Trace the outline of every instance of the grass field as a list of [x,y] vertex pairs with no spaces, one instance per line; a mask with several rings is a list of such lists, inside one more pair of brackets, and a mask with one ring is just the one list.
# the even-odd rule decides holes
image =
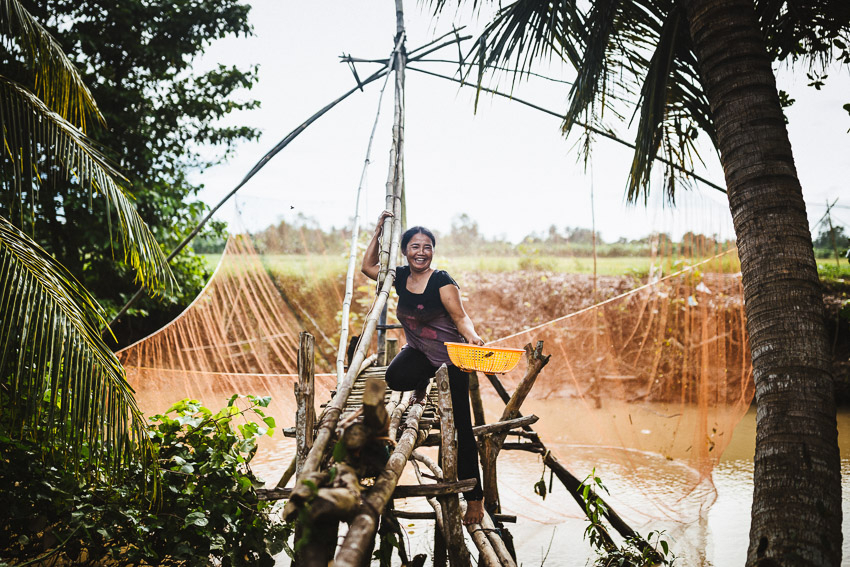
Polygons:
[[[452,272],[482,272],[493,273],[523,271],[547,271],[563,273],[593,274],[593,259],[584,257],[538,256],[460,256],[451,258],[441,257],[435,259],[434,266]],[[270,272],[290,276],[325,278],[344,275],[347,268],[347,258],[343,256],[299,255],[264,255],[261,260]],[[647,275],[653,259],[646,257],[604,257],[597,260],[597,274],[604,276],[627,275]],[[707,263],[703,271],[735,272],[740,269],[737,258],[733,253]],[[662,266],[663,273],[667,274],[693,264],[698,260],[679,260],[675,259],[664,259]],[[210,269],[214,269],[222,255],[210,254],[204,256]]]

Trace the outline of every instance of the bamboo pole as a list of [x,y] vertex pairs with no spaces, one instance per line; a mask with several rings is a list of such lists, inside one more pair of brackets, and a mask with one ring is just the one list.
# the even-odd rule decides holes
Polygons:
[[[457,480],[457,443],[448,373],[446,365],[442,364],[436,373],[435,381],[438,392],[438,406],[440,411],[442,468],[444,481],[453,482]],[[464,567],[470,564],[469,554],[464,542],[459,500],[456,495],[449,495],[439,499],[445,516],[446,524],[446,543],[450,565],[454,567]]]
[[[496,552],[480,523],[466,525],[467,530],[480,554],[479,565],[483,562],[489,567],[498,567],[502,565]],[[449,539],[443,506],[437,499],[431,498],[427,500],[434,510],[434,513],[419,513],[411,512],[399,513],[398,517],[417,519],[434,519],[438,523],[435,532],[435,538],[437,533],[441,534],[441,546]],[[431,472],[434,478],[443,479],[443,471],[434,461],[427,456],[415,451],[411,458],[415,461],[422,462]],[[413,467],[418,479],[422,483],[422,476],[417,465]],[[460,511],[465,514],[465,502],[462,502]],[[437,552],[435,544],[435,563]],[[515,522],[516,517],[512,517]]]
[[311,334],[302,331],[299,336],[299,349],[297,359],[298,382],[294,384],[295,397],[297,405],[296,416],[296,477],[300,474],[313,442],[313,432],[315,424],[315,391],[314,386],[315,382],[314,369],[314,338]]
[[[466,528],[479,552],[478,565],[483,565],[487,567],[507,567],[501,561],[490,540],[488,539],[486,531],[480,523],[466,524]],[[462,512],[465,513],[466,503],[462,503]]]
[[485,511],[481,524],[485,534],[496,554],[500,563],[505,567],[516,567],[515,561],[501,537],[496,532],[496,527],[490,515]]
[[[429,497],[426,500],[433,510],[435,523],[433,553],[432,554],[434,567],[445,567],[447,562],[446,539],[446,527],[442,507],[439,501],[434,497]],[[442,480],[442,471],[436,463],[428,457],[419,453],[415,452],[410,456],[413,463],[413,469],[419,483],[422,484],[423,480],[423,476],[419,468],[417,461],[423,463],[430,471],[434,478]]]

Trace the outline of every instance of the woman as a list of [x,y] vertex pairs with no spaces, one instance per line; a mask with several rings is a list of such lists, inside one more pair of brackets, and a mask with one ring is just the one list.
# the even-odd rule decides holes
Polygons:
[[[451,363],[444,342],[458,342],[462,337],[470,344],[483,345],[483,340],[476,334],[472,321],[464,310],[457,283],[445,271],[432,269],[431,265],[436,238],[428,229],[418,226],[405,231],[401,240],[401,250],[409,265],[396,268],[395,286],[398,297],[397,317],[404,329],[407,343],[389,365],[386,374],[386,382],[391,389],[399,391],[414,391],[410,403],[423,403],[428,383],[442,364],[447,364],[458,443],[458,478],[463,479],[475,478],[477,483],[474,489],[463,494],[468,506],[463,520],[464,524],[480,523],[483,517],[483,495],[478,467],[478,453],[472,429],[468,391],[469,375]],[[385,210],[381,215],[365,253],[361,269],[367,277],[376,280],[380,271],[379,254],[379,241],[385,219],[393,215]]]

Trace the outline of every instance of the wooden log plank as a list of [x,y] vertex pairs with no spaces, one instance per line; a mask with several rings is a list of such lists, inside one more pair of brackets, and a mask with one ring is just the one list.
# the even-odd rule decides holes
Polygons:
[[442,482],[430,484],[406,485],[400,485],[395,488],[392,495],[392,499],[415,497],[431,497],[451,495],[455,495],[472,490],[476,484],[474,479],[465,479],[451,482]]
[[365,554],[370,554],[371,550],[366,548],[377,530],[377,519],[392,496],[402,471],[408,460],[419,438],[419,422],[424,408],[417,404],[410,409],[402,434],[382,473],[377,477],[374,486],[367,492],[357,514],[351,523],[347,534],[336,556],[335,563],[338,567],[359,567]]
[[[397,485],[391,496],[392,499],[419,497],[434,497],[449,494],[456,494],[471,491],[475,485],[474,479],[466,479],[452,483],[439,483],[415,485]],[[293,488],[275,488],[273,489],[258,489],[256,492],[259,500],[268,501],[282,500],[291,498],[293,492]],[[509,518],[512,516],[505,516]]]
[[[442,434],[441,443],[441,452],[442,456],[441,465],[444,481],[450,483],[457,480],[457,442],[448,372],[445,363],[437,370],[435,381],[439,397],[438,402]],[[446,520],[446,545],[449,558],[449,562],[452,567],[468,567],[470,563],[470,557],[465,545],[462,529],[462,519],[459,500],[456,494],[439,497]]]
[[[480,426],[473,427],[473,434],[476,436],[482,436],[491,433],[515,429],[538,422],[539,418],[533,415],[519,417],[515,419],[503,422],[497,422]],[[435,432],[429,434],[422,446],[438,446],[441,442],[441,432]]]

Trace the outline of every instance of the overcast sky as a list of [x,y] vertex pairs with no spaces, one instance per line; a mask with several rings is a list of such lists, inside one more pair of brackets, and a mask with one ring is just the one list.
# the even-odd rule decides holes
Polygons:
[[[406,84],[405,174],[408,203],[408,222],[448,231],[455,216],[467,212],[488,236],[503,236],[516,241],[532,231],[546,231],[550,225],[591,227],[591,191],[597,227],[606,241],[641,236],[656,230],[679,234],[690,229],[732,237],[731,221],[724,195],[698,183],[692,192],[681,191],[675,210],[662,204],[660,166],[649,206],[625,204],[624,191],[632,151],[604,139],[597,140],[590,169],[585,170],[572,143],[578,138],[565,139],[560,132],[558,119],[508,100],[482,95],[477,114],[473,113],[474,90],[409,71]],[[251,16],[255,37],[226,39],[211,46],[198,68],[218,64],[259,65],[259,82],[248,95],[261,101],[260,109],[233,116],[228,121],[261,128],[260,142],[242,144],[232,159],[197,176],[206,187],[200,198],[212,205],[233,188],[258,159],[292,129],[355,84],[352,73],[337,57],[344,52],[361,58],[386,58],[392,49],[395,26],[393,2],[369,0],[326,2],[299,2],[288,0],[254,0]],[[316,219],[324,228],[350,223],[370,132],[378,106],[380,79],[353,95],[309,128],[267,165],[217,216],[238,229],[256,230],[300,213]],[[798,101],[787,112],[792,143],[812,225],[824,214],[823,202],[840,198],[839,205],[850,206],[849,116],[840,106],[850,101],[850,80],[846,72],[832,73],[822,92],[807,86],[805,70],[779,70],[779,85]],[[392,119],[392,85],[385,94],[361,205],[362,219],[370,227],[383,207]],[[433,20],[415,1],[405,7],[409,51],[458,25],[470,24],[472,34],[484,24],[465,14]],[[516,85],[514,95],[562,113],[565,109],[569,86],[536,78]],[[716,153],[706,146],[701,152],[706,165],[697,167],[698,174],[724,185]],[[536,69],[549,76],[569,80],[573,72],[558,63]],[[835,210],[838,222],[850,227],[850,208]],[[457,67],[431,63],[428,68],[450,75]],[[457,59],[457,49],[452,46],[433,56]],[[359,76],[368,76],[377,66],[358,63]],[[610,125],[632,141],[626,126],[611,121]]]

